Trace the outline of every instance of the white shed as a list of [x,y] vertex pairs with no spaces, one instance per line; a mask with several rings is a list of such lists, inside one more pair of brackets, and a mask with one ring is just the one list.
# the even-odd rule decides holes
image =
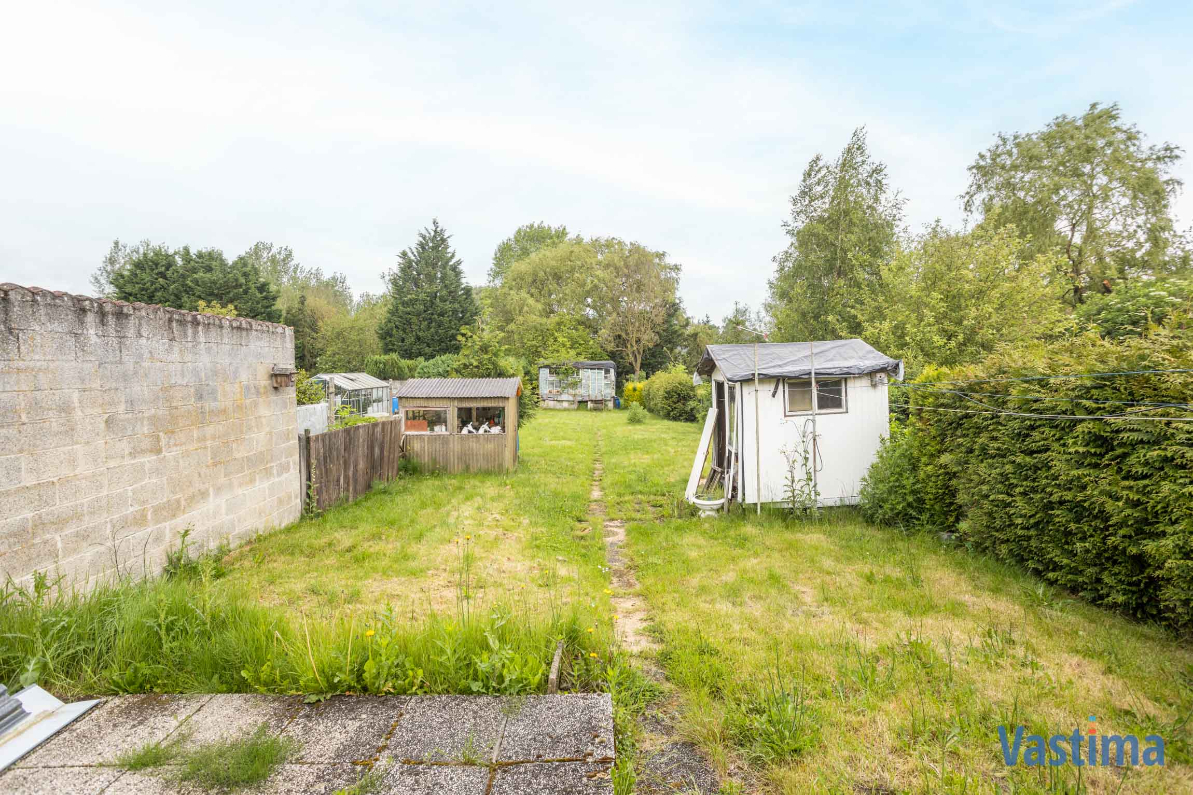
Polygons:
[[735,501],[750,504],[784,501],[789,455],[805,447],[814,452],[815,478],[821,506],[857,503],[862,479],[876,455],[881,440],[888,432],[888,379],[902,377],[902,362],[885,356],[860,339],[813,342],[709,345],[697,367],[697,375],[711,378],[713,399],[687,488],[687,500],[709,509]]

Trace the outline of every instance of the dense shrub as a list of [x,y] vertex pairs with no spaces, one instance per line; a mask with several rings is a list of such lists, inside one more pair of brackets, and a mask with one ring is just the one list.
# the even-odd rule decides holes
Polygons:
[[640,424],[646,421],[647,412],[640,403],[631,403],[627,415],[627,422],[631,424]]
[[696,390],[689,375],[681,371],[664,371],[651,376],[645,383],[643,390],[643,403],[648,411],[666,419],[680,421],[694,421],[696,417],[697,401]]
[[627,404],[643,403],[643,394],[644,382],[638,381],[628,381],[624,384],[622,402]]
[[385,354],[381,355],[369,356],[365,361],[365,372],[377,378],[388,380],[404,380],[415,377],[418,367],[423,363],[424,359],[404,359],[396,354]]
[[326,398],[326,389],[322,383],[313,381],[305,370],[299,370],[296,376],[296,397],[298,405],[308,405],[323,402]]
[[[1042,577],[1089,600],[1140,618],[1160,620],[1186,631],[1193,629],[1193,422],[1145,421],[1146,416],[1193,417],[1185,406],[1193,392],[1193,372],[1040,379],[1033,376],[1193,369],[1193,350],[1188,337],[1166,332],[1112,342],[1092,335],[993,357],[981,365],[947,371],[928,370],[909,388],[910,416],[907,427],[894,430],[863,483],[861,506],[870,520],[913,528],[956,531],[973,547],[1018,563]],[[1024,413],[1094,416],[1132,412],[1141,418],[1076,420],[993,414],[988,406]],[[1149,410],[1139,402],[1167,404]]]
[[1106,337],[1117,339],[1144,334],[1167,321],[1187,326],[1193,315],[1193,279],[1161,278],[1149,280],[1137,280],[1118,286],[1111,294],[1094,294],[1076,308],[1075,317]]
[[453,373],[456,362],[456,357],[452,354],[444,354],[421,363],[416,370],[415,378],[437,378],[450,377]]

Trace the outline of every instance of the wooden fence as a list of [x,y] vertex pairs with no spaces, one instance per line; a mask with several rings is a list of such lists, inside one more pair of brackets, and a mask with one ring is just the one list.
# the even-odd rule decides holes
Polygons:
[[392,480],[398,476],[402,449],[401,422],[392,420],[348,427],[314,435],[306,434],[299,436],[300,468],[303,478],[304,503],[308,509],[322,510],[342,500],[351,501],[367,493],[374,482]]

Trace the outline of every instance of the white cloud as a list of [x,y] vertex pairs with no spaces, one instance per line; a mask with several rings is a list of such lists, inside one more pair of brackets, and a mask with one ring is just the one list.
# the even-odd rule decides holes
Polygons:
[[[1088,99],[1033,85],[1024,75],[1048,69],[1050,83],[1096,86],[1100,72],[1057,59],[1014,70],[1005,63],[960,58],[955,69],[924,76],[922,37],[955,35],[966,24],[935,7],[907,4],[874,17],[868,10],[833,7],[775,10],[684,4],[589,9],[548,4],[482,9],[435,4],[413,11],[388,5],[296,4],[279,5],[23,4],[8,13],[12,36],[0,56],[0,169],[8,189],[0,197],[0,278],[79,292],[113,237],[221,247],[233,255],[260,238],[292,246],[304,262],[344,271],[358,290],[380,290],[380,274],[434,215],[448,226],[472,279],[483,279],[493,247],[520,223],[544,219],[590,235],[619,235],[667,250],[685,266],[683,293],[692,312],[720,317],[737,300],[759,303],[784,238],[780,225],[803,166],[815,152],[836,153],[856,125],[868,125],[873,152],[889,164],[893,182],[908,198],[909,222],[958,221],[965,166],[997,129],[1031,128],[1058,112],[1080,110]],[[1182,130],[1149,106],[1139,122],[1161,139]],[[1139,70],[1160,75],[1162,63],[1144,63]]]

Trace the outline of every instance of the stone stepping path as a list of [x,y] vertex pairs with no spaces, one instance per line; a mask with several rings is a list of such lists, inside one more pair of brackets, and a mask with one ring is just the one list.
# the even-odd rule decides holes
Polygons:
[[669,795],[674,792],[689,795],[713,795],[720,790],[720,780],[696,745],[679,738],[675,725],[680,707],[680,697],[654,660],[660,647],[647,630],[650,621],[649,608],[638,592],[639,583],[623,552],[626,541],[625,521],[607,518],[602,482],[604,473],[601,437],[598,433],[589,509],[590,516],[601,522],[610,576],[613,584],[614,629],[617,640],[630,653],[639,669],[663,687],[664,693],[639,721],[642,733],[637,770],[636,791],[641,795]]
[[241,791],[253,795],[328,795],[356,784],[367,769],[382,773],[381,784],[369,791],[374,795],[503,795],[549,793],[564,795],[613,795],[610,772],[614,759],[612,704],[609,694],[588,694],[514,697],[450,696],[387,697],[337,696],[315,704],[303,704],[301,697],[242,695],[143,695],[118,697],[107,700],[0,774],[0,791],[9,795],[154,795],[168,793],[200,794],[204,790],[180,783],[164,771],[129,772],[114,765],[119,756],[150,743],[180,742],[183,747],[250,735],[264,723],[271,733],[294,740],[295,752],[260,787]]

